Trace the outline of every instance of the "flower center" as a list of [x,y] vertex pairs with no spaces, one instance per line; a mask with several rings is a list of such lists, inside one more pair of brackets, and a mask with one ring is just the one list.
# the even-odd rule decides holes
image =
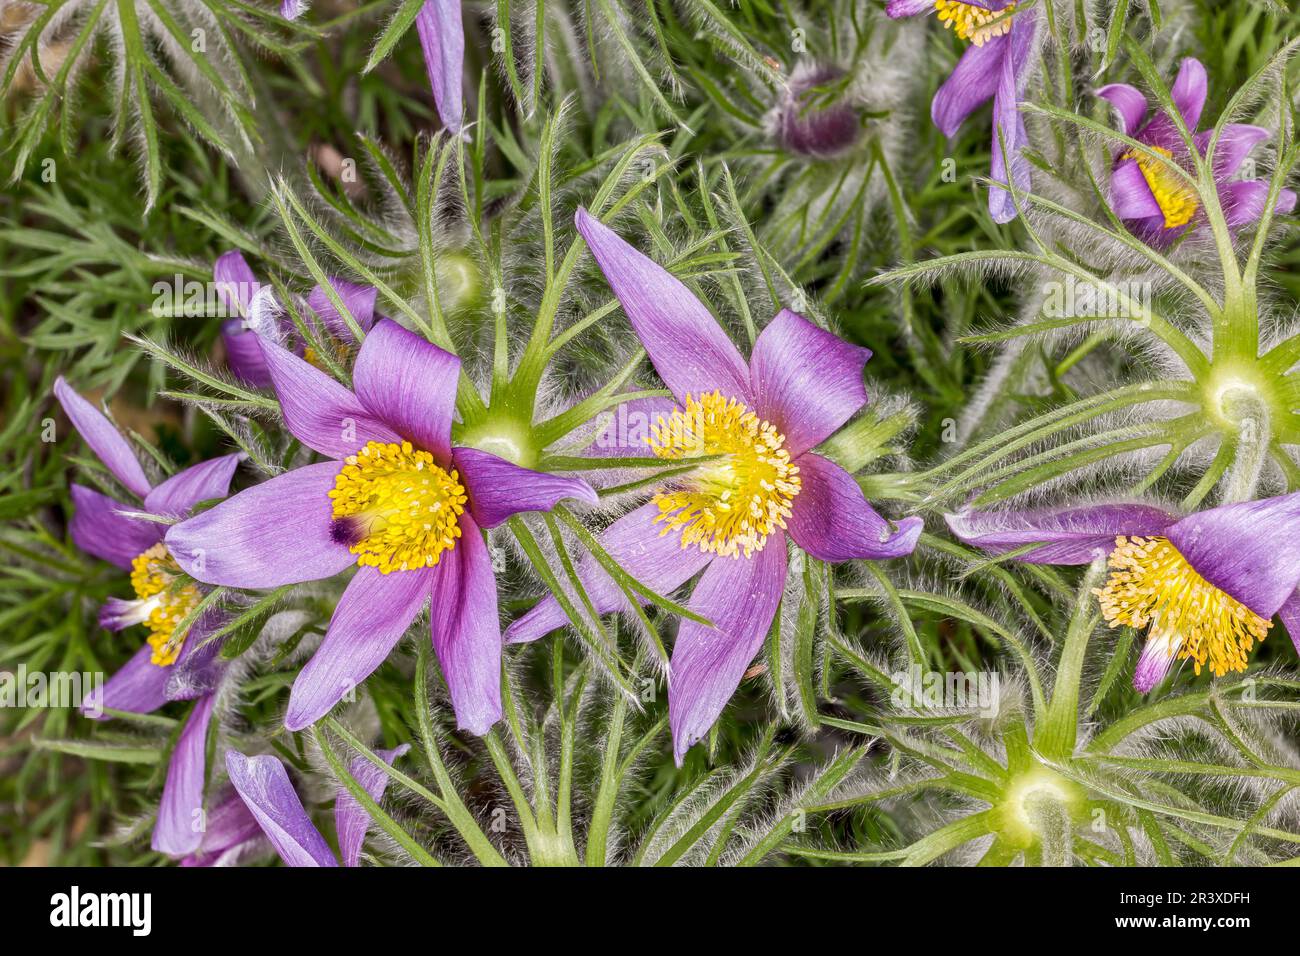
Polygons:
[[1118,537],[1108,563],[1112,571],[1104,588],[1093,590],[1111,628],[1122,624],[1138,629],[1151,625],[1148,641],[1159,641],[1169,655],[1192,660],[1197,674],[1206,663],[1215,676],[1246,669],[1247,655],[1256,641],[1262,641],[1273,624],[1201,577],[1165,537]]
[[742,551],[747,558],[763,548],[774,529],[785,528],[785,519],[791,515],[791,503],[802,487],[798,467],[791,463],[784,436],[772,425],[760,419],[743,404],[715,391],[697,400],[688,394],[684,406],[654,425],[647,440],[655,456],[668,461],[702,460],[676,487],[657,493],[653,499],[661,511],[655,520],[665,522],[661,535],[680,529],[683,549],[695,544],[705,552],[736,558]]
[[[1137,163],[1164,216],[1164,228],[1176,228],[1186,225],[1200,206],[1194,189],[1166,163],[1135,150],[1124,154],[1120,159],[1132,159]],[[1172,159],[1172,151],[1156,146],[1148,147],[1167,159]]]
[[154,649],[150,659],[154,665],[165,666],[175,663],[184,642],[184,635],[176,640],[176,632],[179,625],[193,610],[201,599],[199,588],[192,580],[187,583],[178,583],[184,576],[181,568],[162,543],[158,543],[133,559],[130,581],[139,602],[140,620],[150,630],[149,645]]
[[464,511],[467,497],[455,471],[449,473],[437,465],[429,452],[415,448],[408,442],[399,444],[371,442],[346,460],[329,495],[333,502],[334,537],[350,546],[350,551],[358,556],[358,565],[377,567],[384,575],[395,570],[413,570],[436,565],[444,551],[451,550],[462,533],[457,520]]
[[1011,15],[1017,3],[1008,3],[1000,10],[990,10],[959,0],[935,0],[935,8],[939,20],[948,28],[953,29],[959,38],[969,41],[979,48],[991,39],[1005,35],[1011,28]]

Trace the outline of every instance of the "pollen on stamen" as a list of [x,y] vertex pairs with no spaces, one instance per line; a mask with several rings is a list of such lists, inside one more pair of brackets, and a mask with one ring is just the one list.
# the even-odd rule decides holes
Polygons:
[[162,543],[158,543],[133,559],[130,580],[138,600],[149,610],[144,622],[150,632],[148,642],[152,649],[150,662],[161,667],[175,663],[183,647],[184,635],[177,636],[177,628],[200,602],[201,595],[197,584],[185,577],[181,568]]
[[382,574],[435,566],[445,551],[451,550],[462,533],[457,520],[464,513],[467,497],[456,471],[447,472],[436,464],[431,454],[409,444],[370,442],[355,455],[348,457],[336,478],[335,488],[329,492],[333,510],[332,537],[358,556],[358,565],[376,567]]
[[1273,624],[1204,579],[1165,537],[1119,537],[1108,562],[1112,571],[1104,587],[1092,590],[1110,627],[1125,625],[1140,629],[1150,626],[1149,641],[1160,641],[1181,659],[1191,660],[1198,675],[1204,665],[1216,676],[1246,669],[1249,652],[1257,641],[1263,641]]
[[991,39],[1005,35],[1011,28],[1011,16],[1016,6],[1014,2],[1006,4],[1002,9],[994,11],[959,0],[935,0],[935,8],[938,18],[946,28],[953,29],[959,38],[970,41],[975,46],[982,46]]
[[706,552],[728,557],[751,556],[764,547],[773,531],[785,528],[793,500],[802,488],[798,467],[791,463],[783,435],[741,403],[715,392],[696,398],[687,394],[684,405],[652,427],[647,441],[656,456],[667,461],[705,460],[653,499],[660,511],[655,521],[664,523],[660,535],[680,532],[682,549],[695,546]]
[[[1170,229],[1187,225],[1200,207],[1196,191],[1164,162],[1137,150],[1131,150],[1121,156],[1122,160],[1135,160],[1163,215],[1165,228]],[[1152,151],[1172,161],[1172,151],[1161,147],[1151,146]]]

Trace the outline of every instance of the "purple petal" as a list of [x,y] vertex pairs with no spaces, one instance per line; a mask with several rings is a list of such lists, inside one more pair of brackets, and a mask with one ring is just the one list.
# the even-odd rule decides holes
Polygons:
[[184,517],[198,502],[226,497],[229,491],[229,484],[238,465],[246,456],[242,453],[235,453],[206,461],[183,470],[155,487],[144,499],[145,508],[152,513],[165,516]]
[[1178,520],[1177,516],[1152,506],[1134,503],[1107,503],[1058,509],[992,511],[945,515],[949,528],[962,541],[996,555],[1003,554],[1037,542],[1044,545],[1015,559],[1023,563],[1042,564],[1087,564],[1100,555],[1108,555],[1114,547],[1116,536],[1140,536],[1163,535],[1168,527]]
[[467,490],[470,510],[478,526],[488,529],[498,526],[514,514],[531,511],[550,511],[561,499],[572,498],[594,506],[600,502],[596,493],[585,481],[526,469],[479,449],[460,447],[454,451],[454,463]]
[[207,738],[216,696],[210,695],[199,699],[186,721],[171,758],[151,844],[153,849],[173,857],[183,856],[197,850],[201,843],[205,826],[203,814]]
[[889,17],[895,19],[913,16],[932,11],[934,7],[933,0],[888,0],[886,7],[886,12]]
[[1291,595],[1283,604],[1278,612],[1278,616],[1286,628],[1292,640],[1298,654],[1300,654],[1300,592]]
[[783,591],[787,566],[784,542],[777,538],[750,558],[717,558],[706,569],[691,598],[690,608],[714,622],[714,629],[683,619],[672,653],[670,666],[669,709],[675,760],[681,766],[685,752],[708,732],[740,683],[743,674],[763,644]]
[[150,713],[167,702],[165,691],[169,668],[151,664],[152,649],[147,643],[98,689],[87,694],[79,706],[83,715],[91,719],[106,719],[105,709],[134,713]]
[[[1028,135],[1018,105],[1023,93],[1025,67],[1036,28],[1036,20],[1033,16],[1016,18],[1008,37],[1008,53],[1004,58],[998,87],[994,95],[992,150],[990,176],[996,182],[1006,182],[1023,192],[1029,191],[1031,185],[1030,164],[1021,151],[1028,142]],[[1008,190],[992,187],[989,196],[989,209],[994,222],[1005,223],[1014,219],[1018,213],[1015,201]],[[1011,163],[1009,178],[1003,157]]]
[[205,583],[252,589],[265,588],[332,577],[356,561],[346,544],[335,539],[330,494],[341,465],[331,461],[304,466],[249,488],[206,511],[168,529],[165,540],[170,553],[187,573]]
[[[361,850],[371,819],[369,814],[347,788],[339,788],[335,806],[335,819],[341,859],[345,867],[354,867],[358,865]],[[381,800],[390,777],[365,757],[357,757],[350,764],[350,772],[368,795],[377,802]],[[409,743],[390,750],[377,750],[376,754],[391,766],[397,757],[404,755],[410,748]]]
[[[1228,225],[1234,229],[1257,222],[1262,214],[1269,190],[1269,183],[1262,180],[1244,180],[1229,183],[1220,189],[1221,200]],[[1275,212],[1284,214],[1292,211],[1296,204],[1296,193],[1288,189],[1281,189],[1275,208]]]
[[652,426],[659,423],[660,419],[669,417],[679,406],[675,400],[667,397],[648,397],[625,402],[610,412],[607,421],[602,415],[591,421],[591,433],[595,436],[584,446],[581,455],[591,457],[637,457],[648,455]]
[[[330,277],[329,282],[363,331],[369,331],[375,320],[374,312],[377,295],[376,289],[367,285],[359,285],[342,279]],[[315,312],[331,335],[340,340],[349,341],[354,338],[352,331],[342,316],[330,300],[324,289],[318,284],[307,297],[308,306]]]
[[229,751],[226,756],[226,765],[230,780],[251,813],[286,864],[293,867],[338,866],[337,861],[326,842],[312,822],[290,782],[286,771],[279,759],[270,755],[246,756],[236,751]]
[[210,635],[230,620],[229,615],[222,609],[208,609],[191,627],[178,660],[170,667],[165,692],[168,700],[192,700],[215,692],[228,664],[220,660],[220,652],[225,639],[208,640]]
[[765,328],[755,342],[750,368],[755,412],[783,432],[789,454],[795,458],[831,435],[868,401],[863,379],[863,371],[871,353],[869,349],[852,345],[784,308]]
[[749,404],[750,390],[748,366],[728,336],[704,305],[673,275],[634,248],[580,207],[574,221],[662,379],[680,403],[688,393],[697,397],[717,390],[726,396]]
[[353,371],[355,395],[370,413],[415,446],[431,453],[441,466],[446,467],[451,455],[450,435],[461,365],[460,359],[432,344],[388,318],[375,324],[362,345]]
[[127,570],[131,568],[133,560],[160,540],[164,531],[163,525],[145,520],[128,517],[120,512],[129,507],[89,488],[75,484],[69,489],[74,508],[70,524],[71,537],[80,550]]
[[[401,438],[396,431],[366,408],[360,398],[328,375],[280,346],[262,338],[261,345],[286,424],[292,434],[310,448],[336,459],[342,459],[355,453],[369,441],[401,443]],[[359,357],[356,372],[361,372]]]
[[1129,159],[1119,163],[1112,172],[1111,179],[1112,206],[1116,215],[1123,219],[1142,219],[1159,216],[1163,221],[1163,212],[1138,164],[1135,160]]
[[[1245,124],[1226,124],[1215,150],[1214,165],[1216,179],[1225,179],[1235,173],[1249,154],[1258,144],[1267,140],[1271,136],[1270,131],[1261,127]],[[1213,138],[1214,132],[1211,128],[1195,135],[1195,142],[1200,152],[1205,155]]]
[[[284,725],[291,731],[298,731],[314,723],[355,690],[386,658],[421,611],[428,593],[431,570],[400,571],[384,574],[374,567],[362,566],[340,597],[323,642],[293,683]],[[445,552],[441,562],[449,560]]]
[[273,382],[262,351],[260,336],[248,329],[243,319],[232,319],[223,323],[221,333],[226,355],[226,364],[237,380],[244,384],[257,388],[267,388],[272,386]]
[[836,464],[815,454],[804,454],[797,460],[803,487],[791,506],[792,514],[788,521],[788,531],[799,546],[818,559],[834,563],[854,559],[885,559],[907,555],[913,551],[923,529],[923,520],[917,516],[899,520],[894,528],[870,506],[856,480]]
[[449,690],[459,729],[483,736],[501,717],[500,671],[503,642],[498,611],[496,583],[489,553],[479,530],[469,515],[460,516],[462,535],[452,551],[444,554],[433,572],[430,593],[430,621],[433,646]]
[[1001,78],[1002,64],[1008,49],[1007,36],[992,38],[981,46],[969,46],[944,84],[939,88],[932,102],[931,115],[935,126],[947,137],[954,136],[963,121],[992,97],[997,89]]
[[1182,61],[1179,73],[1171,90],[1171,96],[1189,131],[1196,132],[1208,91],[1207,73],[1203,65],[1196,58],[1188,57]]
[[1096,95],[1108,100],[1116,110],[1121,120],[1121,131],[1132,138],[1141,126],[1147,111],[1147,103],[1143,94],[1131,85],[1119,83],[1108,85],[1096,90]]
[[1166,535],[1170,542],[1202,577],[1264,618],[1271,618],[1293,594],[1300,583],[1300,492],[1261,500],[1221,506],[1187,516],[1169,527]]
[[68,417],[86,443],[114,476],[129,490],[141,498],[147,495],[151,487],[137,458],[127,441],[98,409],[71,388],[60,375],[54,383],[54,392]]
[[308,8],[307,0],[282,0],[280,10],[281,16],[287,20],[295,20],[305,13]]
[[[599,536],[600,544],[617,564],[649,588],[662,595],[669,594],[700,571],[714,557],[696,547],[682,549],[680,533],[661,535],[662,525],[653,523],[661,510],[651,501],[615,522]],[[507,643],[519,643],[533,641],[569,623],[569,619],[554,597],[548,594],[538,604],[508,627],[506,634]],[[630,607],[622,590],[591,556],[587,554],[580,563],[578,573],[586,592],[599,615],[626,610]],[[574,606],[581,609],[581,604],[574,598]]]
[[239,251],[227,251],[214,262],[213,279],[219,297],[229,311],[241,316],[246,316],[253,297],[261,286],[251,269]]
[[1165,637],[1149,636],[1145,643],[1135,670],[1133,685],[1136,690],[1143,694],[1148,693],[1164,679],[1178,651],[1178,646]]
[[463,102],[462,83],[464,52],[464,35],[462,23],[461,0],[426,0],[415,19],[422,47],[428,76],[439,115],[445,127],[453,133],[459,133],[462,127]]

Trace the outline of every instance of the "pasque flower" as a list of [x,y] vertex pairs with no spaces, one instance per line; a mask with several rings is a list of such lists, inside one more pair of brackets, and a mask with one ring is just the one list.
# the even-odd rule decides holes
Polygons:
[[387,318],[374,325],[357,353],[351,390],[286,349],[264,339],[261,346],[287,428],[300,442],[330,459],[278,475],[167,531],[167,545],[182,567],[205,583],[255,589],[329,578],[355,563],[360,566],[340,599],[323,642],[294,683],[285,720],[289,730],[298,730],[316,721],[379,666],[428,601],[433,642],[460,726],[481,735],[500,717],[501,636],[492,563],[480,529],[491,529],[518,512],[548,509],[565,497],[596,503],[595,493],[584,481],[535,472],[473,447],[452,447],[451,429],[461,361]]
[[[1152,245],[1165,246],[1195,227],[1201,204],[1195,188],[1170,167],[1170,162],[1193,173],[1187,147],[1172,118],[1161,110],[1151,111],[1143,94],[1128,84],[1111,84],[1096,91],[1115,107],[1124,134],[1147,146],[1168,162],[1127,147],[1119,152],[1110,178],[1114,210],[1136,235]],[[1233,178],[1253,148],[1271,136],[1268,130],[1248,124],[1226,124],[1216,146],[1213,167],[1215,185],[1227,224],[1234,229],[1258,220],[1263,211],[1270,187],[1266,180]],[[1208,87],[1206,69],[1197,59],[1184,58],[1170,94],[1200,154],[1206,156],[1214,130],[1196,131],[1206,101]],[[1290,212],[1296,205],[1296,193],[1283,188],[1276,202],[1277,212]]]
[[[867,400],[862,376],[870,351],[847,343],[785,309],[761,332],[748,363],[705,307],[681,282],[580,208],[576,223],[675,402],[666,402],[647,442],[654,455],[671,463],[703,459],[696,468],[659,490],[650,501],[615,522],[600,538],[602,546],[630,574],[660,593],[671,591],[703,570],[689,606],[715,626],[682,620],[670,664],[669,705],[676,760],[713,725],[766,636],[783,590],[787,569],[786,535],[812,556],[830,562],[898,557],[912,552],[922,528],[920,518],[905,519],[895,529],[868,504],[852,475],[810,450],[844,424]],[[509,641],[534,641],[567,621],[553,596],[547,597],[507,629]],[[626,608],[623,592],[594,561],[586,561],[580,574],[595,608],[602,614]]]
[[815,94],[816,89],[842,80],[845,74],[842,69],[828,64],[802,62],[795,67],[776,105],[765,119],[769,133],[784,150],[817,159],[829,159],[843,154],[852,148],[862,136],[863,129],[859,112],[842,99],[826,104],[816,101]]
[[[281,343],[291,341],[296,334],[292,320],[275,302],[271,286],[260,283],[240,252],[233,250],[220,255],[214,264],[214,284],[225,307],[238,312],[239,316],[222,323],[222,337],[229,369],[240,381],[258,388],[270,387],[271,380],[260,344],[262,336]],[[324,342],[344,354],[356,345],[352,330],[329,298],[324,288],[318,284],[307,296],[306,302],[309,312],[304,318],[314,322],[314,330]],[[329,282],[361,329],[367,332],[376,319],[375,307],[377,294],[374,288],[331,277]],[[302,343],[296,342],[293,350],[301,356],[306,351]]]
[[100,688],[82,702],[82,713],[96,719],[104,718],[104,708],[135,713],[150,713],[172,700],[196,700],[172,753],[152,843],[154,849],[177,857],[192,853],[203,835],[192,827],[196,812],[203,808],[206,744],[222,668],[216,660],[217,643],[203,640],[224,622],[219,612],[205,611],[183,635],[176,630],[202,599],[199,586],[185,575],[162,541],[166,523],[131,516],[130,511],[171,519],[183,517],[199,502],[226,496],[231,478],[243,455],[232,454],[191,466],[154,487],[128,443],[103,414],[59,377],[53,391],[76,429],[116,479],[143,502],[140,506],[126,505],[83,485],[73,484],[70,491],[75,510],[69,527],[78,548],[130,572],[134,599],[109,598],[100,611],[99,624],[115,632],[140,623],[150,631],[147,643]]
[[1246,670],[1249,651],[1269,633],[1274,615],[1280,616],[1300,649],[1300,492],[1261,500],[1222,505],[1182,517],[1146,503],[1108,503],[1023,511],[971,512],[946,516],[950,529],[962,540],[997,555],[1028,547],[1014,560],[1037,564],[1087,564],[1100,555],[1109,555],[1110,577],[1096,592],[1103,615],[1112,627],[1123,625],[1149,630],[1133,683],[1143,694],[1161,682],[1174,659],[1191,660],[1197,674],[1204,666],[1217,676]]
[[[295,867],[336,867],[340,862],[311,820],[279,759],[270,755],[249,756],[231,750],[226,756],[226,766],[230,780],[247,811],[287,865]],[[335,804],[335,822],[342,864],[348,867],[357,867],[370,819],[369,814],[349,791],[340,787]],[[365,758],[356,757],[349,768],[352,775],[373,800],[381,800],[389,778],[383,771]],[[409,745],[401,745],[395,749],[375,751],[389,765],[409,750]]]
[[[946,27],[971,44],[932,101],[932,120],[944,135],[952,138],[963,121],[989,99],[993,99],[993,128],[990,176],[994,181],[1010,183],[1022,191],[1030,187],[1030,166],[1020,152],[1029,139],[1017,105],[1024,92],[1038,21],[1036,8],[1017,10],[1018,0],[889,0],[885,9],[890,18],[900,18],[935,12]],[[995,222],[1006,223],[1018,215],[1011,194],[995,186],[989,192],[989,210]],[[1002,156],[1011,162],[1010,179]]]

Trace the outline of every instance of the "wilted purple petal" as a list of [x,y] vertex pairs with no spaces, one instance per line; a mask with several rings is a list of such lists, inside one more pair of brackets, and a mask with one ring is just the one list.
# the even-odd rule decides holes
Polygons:
[[[1244,180],[1228,183],[1219,190],[1227,224],[1233,228],[1238,228],[1257,222],[1262,214],[1269,190],[1269,182],[1262,180]],[[1296,206],[1296,193],[1289,189],[1281,189],[1275,207],[1275,213],[1290,213]]]
[[208,510],[169,528],[165,540],[171,554],[186,573],[205,583],[255,589],[332,577],[356,561],[347,544],[335,539],[330,495],[341,463],[329,461],[298,468],[247,489]]
[[459,729],[483,736],[501,717],[500,669],[503,642],[498,611],[496,583],[489,553],[479,530],[468,513],[459,518],[462,534],[454,549],[444,553],[439,564],[433,570],[430,597],[430,619],[432,643],[449,690]]
[[1057,509],[1011,510],[949,514],[945,518],[953,534],[966,543],[999,556],[1037,542],[1043,546],[1017,557],[1019,562],[1037,564],[1087,564],[1098,556],[1108,555],[1114,547],[1116,536],[1141,536],[1162,535],[1179,517],[1153,506],[1134,503],[1106,503]]
[[158,515],[181,517],[187,514],[197,503],[207,500],[223,498],[228,494],[230,482],[237,467],[246,456],[242,453],[234,453],[209,460],[185,469],[155,487],[145,498],[144,502],[146,510]]
[[762,646],[783,591],[787,566],[784,542],[778,537],[750,558],[720,558],[712,562],[701,577],[690,601],[690,608],[715,623],[711,629],[688,619],[682,621],[670,661],[669,708],[675,761],[680,767],[686,751],[709,731],[738,686],[745,671]]
[[285,863],[297,867],[336,867],[338,863],[325,840],[313,824],[294,789],[280,760],[270,755],[246,756],[236,751],[229,751],[226,756],[226,765],[231,782]]
[[151,521],[128,517],[120,512],[130,507],[87,487],[74,484],[69,488],[74,510],[70,523],[71,538],[80,550],[127,570],[131,568],[134,559],[162,539],[165,526]]
[[[661,513],[658,506],[651,501],[617,520],[599,536],[598,540],[614,562],[647,587],[662,595],[668,595],[700,571],[714,556],[696,547],[682,549],[680,533],[661,535],[662,525],[653,522]],[[505,634],[508,644],[533,641],[569,623],[568,617],[553,596],[548,594],[536,606],[509,626]],[[586,592],[599,615],[630,609],[625,594],[598,563],[588,555],[581,560],[578,573]],[[576,596],[572,599],[576,608],[582,608]]]
[[[335,820],[341,860],[345,867],[357,867],[365,836],[371,820],[370,814],[364,809],[350,791],[340,787],[335,806]],[[365,757],[357,757],[351,762],[349,771],[367,794],[377,802],[381,800],[390,777]],[[404,755],[410,748],[409,743],[390,750],[381,749],[374,752],[391,766],[397,757]]]
[[470,510],[479,526],[486,529],[494,528],[515,514],[530,511],[550,511],[561,499],[572,498],[594,506],[600,502],[594,490],[584,480],[539,472],[523,468],[480,449],[461,447],[454,451],[454,464],[467,491]]
[[367,335],[358,355],[353,372],[353,381],[357,398],[374,417],[415,446],[431,453],[440,466],[447,467],[451,454],[450,436],[461,364],[461,360],[387,318],[376,324]]
[[[346,280],[330,277],[329,282],[363,331],[367,331],[373,326],[375,319],[374,311],[378,292],[373,286],[355,284]],[[318,316],[328,332],[336,338],[347,341],[353,338],[353,333],[341,314],[335,307],[322,286],[316,285],[307,298],[307,304]]]
[[633,247],[580,207],[575,216],[576,224],[661,378],[680,402],[689,393],[696,397],[718,391],[725,397],[749,403],[751,390],[747,363],[706,307],[673,275]]
[[[361,399],[331,377],[280,346],[263,339],[261,344],[286,425],[292,434],[310,448],[336,459],[342,459],[354,454],[369,441],[400,443],[402,439],[395,430],[365,407]],[[359,356],[356,373],[360,372],[361,360]]]
[[[285,728],[296,732],[314,723],[355,690],[385,659],[421,611],[427,596],[433,568],[384,574],[374,567],[364,566],[359,568],[339,600],[324,639],[311,659],[300,672],[293,685],[285,718]],[[447,562],[450,553],[444,552],[440,563]]]
[[114,476],[129,490],[141,498],[147,495],[151,487],[137,458],[128,442],[98,409],[69,386],[63,377],[59,376],[54,383],[54,392],[69,419],[86,443]]
[[207,736],[215,704],[215,696],[211,695],[199,699],[186,721],[171,757],[151,844],[153,849],[174,857],[182,856],[197,850],[202,840],[204,826],[203,815]]
[[426,65],[426,69],[439,115],[445,127],[452,133],[459,133],[462,127],[463,102],[462,81],[464,54],[464,33],[462,23],[461,0],[426,0],[417,15],[416,24]]
[[1171,525],[1165,533],[1170,542],[1202,577],[1264,618],[1271,618],[1294,593],[1300,581],[1300,492],[1265,499],[1220,506],[1190,515]]
[[862,375],[871,351],[850,344],[785,308],[765,328],[755,342],[750,367],[755,413],[773,424],[786,436],[785,449],[795,458],[831,435],[868,401]]
[[791,505],[792,514],[787,523],[790,535],[801,548],[820,560],[838,562],[853,559],[885,559],[907,555],[913,551],[923,529],[923,520],[917,516],[899,520],[894,528],[869,505],[855,479],[833,462],[812,453],[797,458],[803,488]]
[[1118,113],[1121,121],[1121,131],[1132,138],[1141,126],[1147,111],[1147,103],[1144,95],[1131,85],[1119,83],[1107,85],[1095,91],[1097,95],[1108,100]]
[[107,680],[101,688],[93,690],[85,696],[80,706],[83,715],[92,719],[107,719],[104,709],[135,713],[150,713],[166,703],[165,689],[169,668],[151,664],[153,650],[147,643]]

